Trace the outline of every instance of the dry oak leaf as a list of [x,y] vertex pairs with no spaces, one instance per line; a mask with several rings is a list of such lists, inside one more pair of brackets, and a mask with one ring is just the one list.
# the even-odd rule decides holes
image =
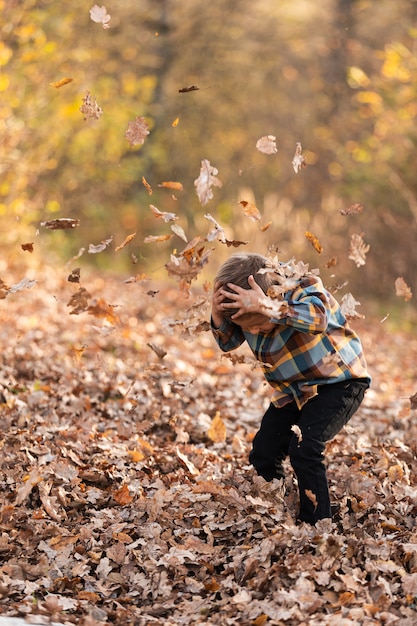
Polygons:
[[227,432],[226,427],[220,415],[220,412],[217,411],[211,423],[207,433],[208,436],[213,443],[221,443],[225,441],[227,436]]
[[302,146],[300,142],[297,142],[295,152],[292,161],[292,165],[295,173],[298,173],[299,170],[307,167],[307,163],[305,158],[303,154],[302,153]]
[[253,221],[258,221],[261,219],[261,215],[255,203],[251,201],[242,200],[238,202],[242,206],[244,214],[248,217]]
[[51,86],[58,89],[61,88],[61,87],[71,83],[74,79],[69,77],[65,77],[55,82],[51,82],[50,85]]
[[153,214],[156,218],[161,219],[165,222],[168,223],[166,222],[174,221],[179,219],[177,215],[175,213],[167,212],[160,211],[158,208],[151,204],[150,203],[150,208]]
[[41,222],[40,225],[49,229],[52,230],[71,229],[80,226],[80,220],[71,218],[56,218],[58,219],[49,220]]
[[69,282],[76,283],[80,283],[80,272],[81,272],[80,268],[75,268],[70,274],[67,279]]
[[370,244],[365,244],[362,235],[357,234],[353,234],[351,238],[349,250],[349,259],[355,262],[356,266],[359,267],[365,265],[366,259],[366,255],[370,248]]
[[265,154],[273,154],[277,152],[276,137],[272,135],[262,136],[257,142],[256,145],[256,149],[261,152]]
[[361,314],[356,311],[356,306],[360,306],[361,303],[355,299],[351,293],[346,293],[342,298],[340,307],[343,315],[348,319],[363,319],[364,315]]
[[89,299],[91,298],[91,294],[84,288],[80,287],[76,293],[72,295],[67,305],[69,307],[73,310],[69,311],[71,315],[77,315],[87,310],[89,305]]
[[194,181],[194,185],[196,188],[196,192],[200,202],[204,207],[213,197],[212,187],[222,187],[222,183],[217,176],[218,172],[217,168],[211,165],[208,159],[202,159],[199,177]]
[[412,296],[412,292],[410,288],[402,277],[398,277],[395,281],[396,296],[402,297],[405,301],[407,301],[411,300]]
[[136,235],[136,232],[133,233],[128,235],[125,239],[120,245],[115,248],[115,252],[117,252],[121,250],[122,249],[133,240]]
[[93,6],[90,10],[90,18],[93,22],[97,23],[101,23],[104,29],[109,29],[110,25],[109,23],[111,19],[111,15],[107,13],[106,7],[104,6],[93,5]]
[[124,485],[113,494],[113,497],[116,502],[122,506],[124,506],[132,503],[133,499],[131,495],[127,484],[125,483]]
[[340,214],[344,216],[353,214],[360,213],[363,211],[364,207],[359,203],[355,203],[346,208],[347,209],[342,209],[340,210]]
[[112,242],[114,237],[112,235],[111,237],[105,240],[104,240],[99,244],[95,245],[93,244],[89,244],[88,253],[93,254],[99,253],[105,250]]
[[148,182],[144,176],[143,176],[141,181],[148,193],[148,195],[152,195],[153,193],[152,187],[151,186]]
[[79,110],[83,115],[85,122],[89,118],[98,119],[102,116],[103,110],[97,103],[96,99],[93,100],[89,91],[87,89],[85,97],[82,100],[83,103]]
[[411,410],[417,410],[417,392],[411,396],[410,397]]
[[34,248],[34,244],[32,243],[25,243],[27,244],[22,244],[21,247],[23,251],[27,251],[31,253],[33,253]]
[[183,190],[183,186],[181,182],[173,181],[165,181],[159,184],[158,183],[158,187],[171,189],[181,191]]
[[144,243],[148,243],[161,242],[167,241],[173,237],[175,235],[167,234],[165,235],[158,235],[160,236],[154,235],[150,235],[144,238]]
[[140,145],[144,143],[146,136],[150,134],[149,128],[147,123],[143,117],[137,116],[134,121],[128,122],[128,126],[125,133],[125,137],[131,146]]
[[309,231],[306,231],[305,234],[306,239],[310,242],[316,251],[320,254],[323,252],[323,247],[320,243],[318,239],[314,234]]

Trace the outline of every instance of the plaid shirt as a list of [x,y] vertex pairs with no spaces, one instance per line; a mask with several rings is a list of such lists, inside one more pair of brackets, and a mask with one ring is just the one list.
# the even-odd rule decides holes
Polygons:
[[360,340],[356,333],[349,327],[337,301],[324,287],[320,278],[316,276],[307,276],[300,280],[295,288],[284,295],[283,299],[287,304],[283,311],[283,317],[272,317],[271,321],[276,324],[276,328],[265,334],[253,334],[243,331],[237,324],[225,320],[219,328],[215,328],[212,322],[212,332],[221,350],[228,352],[240,346],[245,340],[262,366],[265,378],[274,389],[272,401],[277,407],[283,406],[295,399],[299,407],[316,394],[318,385],[340,382],[344,380],[360,378],[370,380]]

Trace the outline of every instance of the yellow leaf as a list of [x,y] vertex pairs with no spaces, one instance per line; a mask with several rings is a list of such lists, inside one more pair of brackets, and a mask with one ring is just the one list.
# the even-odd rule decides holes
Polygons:
[[389,478],[392,482],[396,482],[401,480],[403,477],[404,473],[403,468],[399,465],[397,464],[390,467],[389,468],[387,473]]
[[323,248],[316,236],[312,233],[306,230],[305,235],[306,239],[312,244],[316,251],[320,254],[323,252]]
[[225,441],[227,434],[226,427],[221,417],[219,412],[216,412],[216,414],[212,421],[209,429],[207,434],[213,443],[220,443]]
[[139,462],[145,459],[145,456],[141,451],[137,450],[129,450],[128,453],[134,463]]
[[176,127],[179,123],[180,119],[178,116],[172,123],[172,127]]
[[129,489],[127,484],[125,483],[121,488],[114,493],[114,500],[119,504],[123,506],[129,504],[133,501],[133,497],[130,494]]
[[73,78],[65,77],[55,82],[51,82],[50,85],[51,86],[57,89],[70,83],[73,82],[74,79]]

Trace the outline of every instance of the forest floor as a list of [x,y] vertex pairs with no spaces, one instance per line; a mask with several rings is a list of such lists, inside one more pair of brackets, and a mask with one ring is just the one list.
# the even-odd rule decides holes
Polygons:
[[337,520],[319,522],[315,527],[295,524],[298,491],[289,465],[286,482],[264,483],[248,464],[248,452],[270,393],[244,347],[234,360],[220,354],[208,329],[209,301],[204,293],[184,299],[173,284],[154,290],[145,282],[123,283],[120,278],[89,278],[86,293],[75,280],[59,279],[52,271],[41,276],[36,285],[25,284],[0,301],[0,415],[1,425],[0,518],[0,616],[24,617],[28,623],[59,623],[95,626],[104,623],[127,626],[208,624],[225,625],[348,626],[375,624],[411,626],[417,623],[417,432],[415,402],[410,400],[416,392],[417,337],[397,331],[394,337],[387,323],[366,318],[353,324],[362,337],[374,383],[360,409],[347,427],[328,446],[328,470],[333,500],[341,505]]

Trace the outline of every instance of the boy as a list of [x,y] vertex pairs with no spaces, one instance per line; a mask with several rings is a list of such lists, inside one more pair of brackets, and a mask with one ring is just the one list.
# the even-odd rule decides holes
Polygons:
[[281,263],[258,254],[234,254],[220,268],[214,284],[211,322],[213,334],[220,348],[226,352],[234,349],[246,341],[263,368],[265,378],[275,391],[254,440],[249,459],[258,474],[268,481],[284,477],[282,462],[288,454],[297,479],[300,499],[299,520],[313,524],[324,518],[332,518],[324,455],[326,442],[333,438],[349,420],[358,408],[370,383],[360,340],[356,333],[349,327],[337,301],[324,287],[320,278],[303,263]]

